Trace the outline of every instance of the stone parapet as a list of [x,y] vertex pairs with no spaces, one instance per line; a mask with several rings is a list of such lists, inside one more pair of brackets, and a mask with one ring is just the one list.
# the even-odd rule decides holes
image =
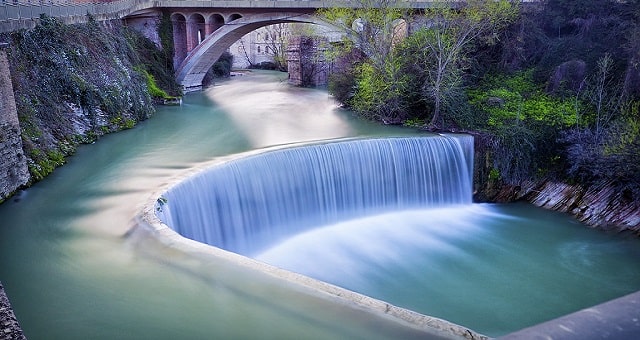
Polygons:
[[500,338],[501,340],[540,339],[572,340],[585,339],[636,339],[640,333],[640,291],[617,299],[564,316],[547,322],[512,333]]
[[29,29],[35,27],[39,20],[41,14],[58,18],[65,24],[85,23],[88,19],[86,14],[91,14],[97,21],[116,19],[120,19],[139,11],[164,6],[158,6],[158,1],[146,0],[125,0],[105,2],[77,2],[41,1],[32,3],[24,0],[12,1],[0,1],[0,32],[8,32],[20,29]]
[[[35,26],[41,14],[45,14],[49,16],[59,18],[66,24],[81,23],[86,22],[88,13],[94,16],[96,20],[120,19],[149,9],[164,8],[197,8],[220,9],[236,9],[241,12],[252,9],[290,10],[312,10],[320,8],[337,7],[357,7],[361,6],[360,2],[343,0],[326,1],[322,0],[225,0],[221,1],[199,0],[130,0],[108,1],[67,1],[55,0],[41,1],[15,0],[1,0],[0,5],[0,32],[8,32],[20,29],[29,29]],[[406,0],[399,3],[409,8],[422,9],[432,6],[433,0]]]

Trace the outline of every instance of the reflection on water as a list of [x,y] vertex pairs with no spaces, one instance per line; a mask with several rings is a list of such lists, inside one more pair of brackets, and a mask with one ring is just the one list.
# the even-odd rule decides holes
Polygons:
[[[246,108],[255,115],[241,118],[233,106],[251,100],[254,91],[274,77],[268,73],[258,73],[185,98],[183,106],[160,108],[156,116],[131,130],[104,137],[99,142],[81,148],[64,167],[20,196],[0,205],[0,276],[28,339],[243,339],[250,338],[383,339],[416,338],[421,335],[391,322],[293,290],[267,277],[232,267],[227,263],[199,263],[165,248],[136,248],[124,237],[139,206],[183,170],[214,158],[268,145],[323,138],[409,134],[413,132],[360,121],[341,111],[320,90],[301,90],[310,102],[298,111],[307,115],[297,116],[273,98],[269,105],[277,111],[269,114]],[[416,297],[393,273],[386,276],[366,276],[367,285],[395,287],[396,293],[408,292],[401,304],[411,307],[418,300],[427,300],[438,306],[446,306],[442,316],[455,322],[460,309],[496,322],[486,328],[488,333],[500,334],[639,289],[639,258],[637,241],[585,229],[562,217],[557,225],[557,216],[526,206],[495,206],[498,214],[511,216],[492,227],[467,226],[461,238],[454,231],[439,231],[440,240],[462,240],[458,245],[424,241],[425,255],[440,249],[444,262],[432,268],[431,280],[442,278],[440,285],[430,284]],[[489,286],[504,279],[508,272],[516,273],[518,283],[503,289],[500,299],[480,296],[462,284],[475,279],[478,286]],[[570,286],[559,280],[547,282],[530,278],[561,276],[553,271],[560,267],[572,273],[586,267],[595,268],[582,281]],[[514,310],[510,300],[522,295],[521,286],[530,289],[530,300],[552,296],[544,304],[524,302]],[[382,259],[407,258],[393,243],[379,250]],[[488,259],[463,265],[454,260],[494,251]],[[412,274],[427,272],[427,262],[418,262],[424,255],[416,254]],[[527,320],[511,321],[513,313],[530,316]],[[543,258],[556,252],[559,265]],[[596,256],[586,260],[583,253],[595,251]],[[593,280],[607,282],[594,288]],[[273,97],[289,96],[275,91]],[[452,258],[444,256],[452,252],[459,255]],[[527,251],[520,244],[532,245]],[[278,123],[278,129],[267,126]]]
[[[346,117],[334,114],[338,106],[325,91],[301,88],[292,88],[287,83],[287,73],[261,74],[273,80],[271,82],[255,84],[253,77],[240,77],[232,82],[224,82],[217,86],[214,91],[209,92],[208,96],[225,111],[234,124],[251,142],[254,147],[261,147],[288,143],[296,141],[331,138],[352,135],[354,131]],[[246,94],[236,100],[232,100],[236,95],[238,83],[247,83]]]

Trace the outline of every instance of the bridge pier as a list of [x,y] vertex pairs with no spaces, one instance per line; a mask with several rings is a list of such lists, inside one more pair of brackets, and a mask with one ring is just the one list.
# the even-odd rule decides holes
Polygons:
[[188,54],[187,47],[187,24],[186,19],[183,15],[178,13],[171,14],[172,30],[173,28],[173,35],[174,53],[173,60],[174,70],[177,70],[180,65],[185,58]]
[[195,14],[190,15],[187,21],[186,30],[187,52],[190,52],[204,40],[206,36],[205,26],[205,21],[204,16],[198,13],[193,13]]

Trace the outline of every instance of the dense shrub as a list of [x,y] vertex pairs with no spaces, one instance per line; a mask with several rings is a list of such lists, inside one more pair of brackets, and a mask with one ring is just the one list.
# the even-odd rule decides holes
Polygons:
[[477,87],[468,91],[470,103],[488,113],[486,124],[490,127],[494,127],[513,124],[517,122],[535,120],[551,127],[563,128],[577,123],[577,115],[578,109],[574,100],[564,100],[545,93],[540,85],[533,83],[532,70],[518,72],[512,75],[498,75]]
[[346,71],[342,71],[340,72],[336,72],[329,75],[328,88],[328,92],[340,103],[345,106],[349,106],[350,100],[354,95],[355,81],[355,77],[350,72]]
[[510,75],[499,75],[487,80],[474,89],[469,90],[469,101],[480,116],[484,117],[483,121],[475,123],[472,129],[481,130],[488,134],[493,155],[493,166],[498,176],[506,183],[514,184],[526,179],[557,173],[562,163],[560,156],[562,152],[556,141],[559,132],[563,129],[576,124],[576,109],[573,102],[552,97],[541,90],[541,85],[534,83],[531,69]]
[[233,55],[228,52],[224,52],[212,66],[208,71],[203,80],[202,83],[203,86],[208,86],[213,84],[215,78],[226,78],[230,77],[231,72],[233,63]]
[[640,197],[640,117],[638,113],[639,102],[630,106],[623,116],[615,121],[606,129],[604,134],[599,136],[593,128],[580,128],[564,131],[560,140],[566,146],[566,156],[569,161],[568,174],[584,184],[596,184],[600,182],[611,182],[621,190],[630,191],[635,198]]
[[262,62],[250,65],[249,69],[254,69],[271,70],[275,70],[278,68],[276,64],[276,63],[269,61],[264,61]]

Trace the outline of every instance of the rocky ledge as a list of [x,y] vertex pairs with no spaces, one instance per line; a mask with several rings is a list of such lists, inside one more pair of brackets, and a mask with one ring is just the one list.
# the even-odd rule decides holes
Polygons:
[[4,291],[2,284],[0,282],[0,340],[19,340],[26,339],[22,331],[11,307],[9,300]]
[[540,207],[571,214],[580,221],[590,226],[605,230],[628,231],[640,236],[640,199],[635,199],[630,192],[617,190],[611,183],[604,183],[600,185],[587,188],[579,185],[570,185],[563,182],[547,181],[525,182],[517,186],[504,186],[488,195],[485,193],[483,200],[498,202],[509,202],[523,200]]

